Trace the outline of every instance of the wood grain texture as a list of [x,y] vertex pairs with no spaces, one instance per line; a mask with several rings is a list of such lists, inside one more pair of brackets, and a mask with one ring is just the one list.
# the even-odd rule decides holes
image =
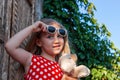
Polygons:
[[0,80],[8,80],[9,73],[8,70],[9,61],[9,57],[4,48],[4,44],[7,40],[10,35],[9,36],[10,31],[10,27],[8,26],[10,26],[11,18],[11,13],[8,12],[11,12],[11,7],[12,3],[11,5],[11,0],[7,1],[9,0],[0,0]]
[[[12,36],[18,32],[22,29],[26,27],[32,23],[32,12],[31,14],[32,10],[32,6],[30,6],[27,0],[14,0],[13,2],[12,15],[12,19],[11,32],[11,36]],[[9,80],[17,80],[15,79],[19,80],[23,80],[23,76],[24,72],[22,66],[17,62],[11,58],[10,59],[9,74]],[[21,47],[25,48],[24,47],[27,41],[27,39],[26,39],[21,46]]]

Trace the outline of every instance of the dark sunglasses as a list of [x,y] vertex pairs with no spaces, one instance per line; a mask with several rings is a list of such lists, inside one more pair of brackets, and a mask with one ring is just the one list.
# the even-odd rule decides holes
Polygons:
[[50,25],[46,27],[48,33],[53,34],[57,31],[60,36],[65,37],[67,34],[67,30],[66,30],[62,28],[60,28],[58,29]]

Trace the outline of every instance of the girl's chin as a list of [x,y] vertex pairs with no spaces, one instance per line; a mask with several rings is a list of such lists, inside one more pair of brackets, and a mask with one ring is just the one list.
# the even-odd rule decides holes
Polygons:
[[56,55],[60,54],[60,51],[56,51],[55,53],[54,51],[54,55]]

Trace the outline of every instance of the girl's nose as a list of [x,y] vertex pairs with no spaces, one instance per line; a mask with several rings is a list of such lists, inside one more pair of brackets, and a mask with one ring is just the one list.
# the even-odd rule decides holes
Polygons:
[[54,37],[54,42],[57,43],[59,42],[59,37],[57,36]]

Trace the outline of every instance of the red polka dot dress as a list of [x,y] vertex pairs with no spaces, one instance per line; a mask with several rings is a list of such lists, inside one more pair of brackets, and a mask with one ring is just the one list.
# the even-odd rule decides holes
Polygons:
[[31,64],[28,72],[25,76],[25,78],[24,76],[25,80],[61,80],[61,79],[63,75],[63,73],[57,62],[51,61],[41,56],[39,56],[33,55],[32,58]]

